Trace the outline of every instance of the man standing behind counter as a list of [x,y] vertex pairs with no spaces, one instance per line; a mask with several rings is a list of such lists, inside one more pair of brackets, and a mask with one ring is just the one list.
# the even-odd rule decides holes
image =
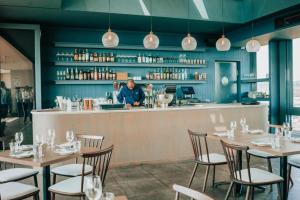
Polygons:
[[145,95],[142,89],[141,88],[136,86],[134,80],[128,80],[127,85],[123,87],[122,88],[117,97],[119,102],[123,104],[125,100],[126,105],[129,106],[140,106],[142,105],[145,98]]

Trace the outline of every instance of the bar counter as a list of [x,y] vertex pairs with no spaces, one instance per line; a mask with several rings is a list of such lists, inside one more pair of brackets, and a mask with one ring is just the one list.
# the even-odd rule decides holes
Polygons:
[[[239,122],[240,118],[245,117],[250,128],[255,129],[266,129],[268,114],[268,107],[266,104],[246,106],[239,104],[202,104],[202,105],[151,109],[141,108],[137,108],[121,110],[101,110],[79,111],[66,111],[48,110],[32,111],[33,119],[33,138],[38,134],[42,134],[46,135],[49,128],[55,128],[56,132],[56,143],[61,143],[65,142],[65,132],[68,130],[73,130],[75,134],[87,134],[104,135],[104,147],[114,144],[114,150],[111,164],[114,166],[133,164],[162,162],[179,161],[193,158],[193,154],[190,140],[188,136],[187,129],[204,132],[211,133],[215,131],[215,127],[227,126],[229,128],[230,121],[234,120],[238,122],[238,128],[237,133],[240,129]],[[214,141],[209,141],[210,152],[220,152],[221,148],[219,144]]]

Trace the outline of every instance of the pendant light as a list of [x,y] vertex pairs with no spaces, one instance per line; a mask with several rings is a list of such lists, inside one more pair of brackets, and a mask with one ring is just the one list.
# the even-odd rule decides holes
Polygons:
[[143,40],[143,44],[146,49],[154,49],[158,48],[159,44],[159,38],[153,33],[152,28],[152,0],[150,0],[150,5],[151,3],[150,8],[151,12],[150,13],[150,23],[151,29],[149,34],[145,36]]
[[112,31],[110,27],[111,24],[110,19],[110,14],[111,16],[110,9],[110,0],[109,1],[109,26],[108,30],[104,35],[103,33],[102,39],[102,43],[104,47],[113,48],[113,47],[117,47],[119,43],[119,38],[117,34],[113,32]]
[[195,38],[191,36],[190,31],[189,10],[189,0],[187,0],[187,2],[188,6],[187,4],[188,13],[187,11],[188,15],[187,17],[188,23],[187,21],[188,28],[187,26],[188,30],[188,33],[186,37],[184,38],[183,39],[181,44],[183,49],[183,50],[188,51],[192,51],[196,49],[197,47],[197,42]]
[[247,52],[258,52],[260,48],[261,45],[260,45],[259,41],[258,41],[254,39],[253,38],[253,25],[254,27],[253,23],[254,19],[253,10],[253,0],[251,2],[252,21],[251,24],[251,40],[249,40],[246,44],[246,48]]
[[226,51],[230,50],[231,44],[230,40],[229,39],[225,37],[224,28],[224,16],[223,11],[224,10],[223,6],[224,8],[223,4],[223,0],[222,1],[222,19],[223,21],[222,30],[223,28],[222,33],[222,37],[217,40],[216,45],[216,49],[219,51]]

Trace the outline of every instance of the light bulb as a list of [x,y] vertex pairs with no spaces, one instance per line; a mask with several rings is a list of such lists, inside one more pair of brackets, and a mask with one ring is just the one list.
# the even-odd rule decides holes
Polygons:
[[117,34],[111,31],[111,29],[107,29],[109,30],[102,36],[102,43],[104,47],[108,47],[111,48],[113,47],[117,47],[119,43],[119,38]]
[[256,39],[253,39],[249,40],[246,44],[246,48],[247,52],[258,52],[260,48],[261,45],[260,45],[259,41],[255,40]]
[[145,48],[148,49],[154,49],[158,48],[159,44],[159,39],[151,30],[150,33],[144,37],[143,43]]
[[181,43],[183,50],[190,51],[192,51],[196,49],[197,47],[197,43],[196,39],[189,34],[184,38],[183,37],[182,44]]
[[216,49],[219,51],[226,51],[230,50],[231,45],[230,40],[225,37],[225,35],[221,35],[223,36],[217,40],[216,45]]

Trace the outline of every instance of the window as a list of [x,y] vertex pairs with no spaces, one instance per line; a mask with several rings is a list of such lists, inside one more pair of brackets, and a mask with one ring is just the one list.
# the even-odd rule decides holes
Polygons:
[[[257,53],[256,56],[256,75],[257,79],[262,79],[269,78],[269,46],[267,45],[263,45]],[[269,82],[268,80],[266,81],[257,83],[257,92],[259,92],[269,95]]]
[[300,38],[298,38],[293,40],[293,106],[296,107],[300,107],[300,75],[299,77],[300,71],[300,58],[299,54],[300,50]]

